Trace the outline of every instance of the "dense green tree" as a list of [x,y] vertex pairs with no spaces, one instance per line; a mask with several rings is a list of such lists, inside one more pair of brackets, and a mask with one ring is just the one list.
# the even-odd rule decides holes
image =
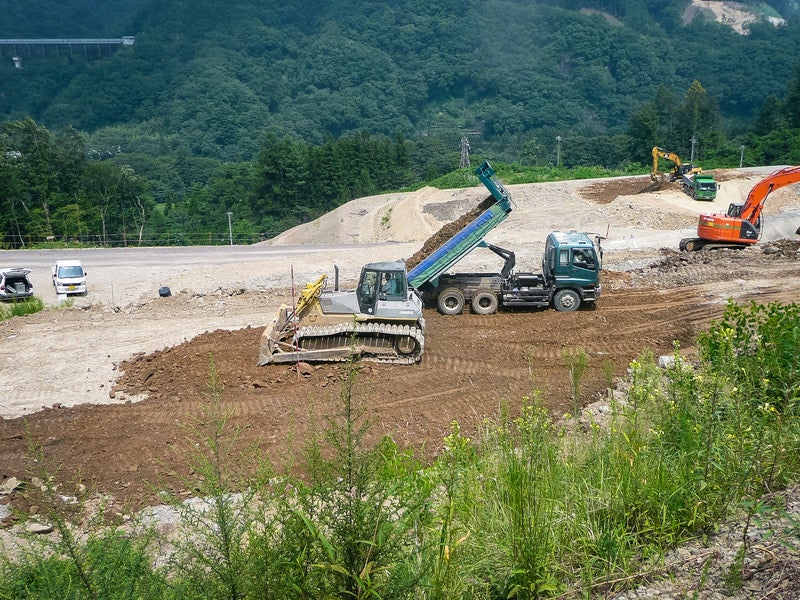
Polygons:
[[[758,80],[766,74],[731,71],[721,83],[715,72],[740,51],[740,37],[719,26],[673,27],[683,46],[662,36],[658,48],[647,41],[644,26],[635,31],[624,24],[648,12],[664,14],[655,4],[636,0],[586,3],[600,12],[571,13],[568,3],[501,2],[502,10],[476,14],[477,5],[466,3],[468,19],[441,3],[402,2],[390,7],[351,0],[344,15],[323,2],[318,11],[279,28],[250,2],[241,3],[219,18],[238,27],[222,30],[202,5],[198,21],[180,16],[177,37],[158,28],[156,16],[176,15],[172,1],[157,2],[146,20],[154,29],[137,37],[136,52],[119,52],[101,65],[81,57],[30,64],[26,86],[3,90],[15,103],[25,94],[50,94],[41,111],[56,123],[65,118],[90,127],[107,124],[86,134],[71,125],[49,130],[29,117],[5,122],[0,130],[0,228],[6,244],[19,245],[50,236],[109,244],[227,242],[229,211],[233,230],[250,239],[310,220],[352,199],[431,180],[458,167],[460,135],[469,132],[474,157],[547,165],[556,163],[555,139],[560,137],[561,163],[566,167],[648,165],[653,145],[720,165],[737,165],[741,143],[748,147],[748,163],[796,163],[800,69],[791,78],[787,66],[798,43],[781,29],[754,28],[749,40],[754,64],[764,64],[772,38],[781,38],[786,51],[768,63],[786,74],[768,95]],[[110,64],[117,71],[104,79],[112,85],[87,101],[83,90],[92,88]],[[685,62],[686,52],[702,47],[704,36],[718,44],[698,62]],[[79,87],[49,87],[61,67]],[[505,35],[475,35],[477,21]],[[143,62],[160,65],[147,75],[140,70]],[[358,7],[371,15],[368,28]],[[19,81],[19,72],[0,82]],[[693,69],[671,70],[672,63]]]
[[800,62],[795,69],[794,77],[790,82],[788,92],[784,104],[784,108],[789,128],[800,128]]
[[771,132],[764,136],[753,137],[748,145],[748,150],[755,164],[772,165],[785,164],[800,165],[800,128],[782,129]]
[[93,230],[99,237],[99,243],[103,245],[109,245],[109,233],[118,231],[120,223],[117,211],[113,210],[118,198],[122,193],[124,184],[122,171],[108,162],[91,162],[87,166],[82,187],[84,199],[88,205],[85,212],[87,221],[99,224],[99,229],[96,225]]
[[31,234],[41,236],[52,235],[52,213],[53,203],[56,199],[58,172],[50,167],[54,163],[57,148],[54,137],[46,128],[37,124],[33,119],[28,118],[21,121],[4,123],[2,129],[0,146],[3,150],[2,177],[7,183],[2,193],[3,213],[11,214],[19,236]]
[[309,202],[315,201],[304,197],[302,191],[308,176],[306,169],[305,152],[303,145],[285,137],[280,139],[273,134],[267,134],[255,161],[257,182],[254,203],[254,214],[261,216],[263,229],[272,231],[281,230],[285,227],[311,220],[315,213]]
[[659,137],[660,124],[658,108],[654,103],[648,103],[632,114],[627,131],[629,142],[628,153],[636,161],[647,163],[650,151],[653,146],[657,146],[661,144]]
[[784,103],[775,95],[771,93],[765,100],[757,117],[753,127],[753,132],[757,135],[767,135],[772,131],[783,127],[785,123],[785,112]]
[[[388,4],[365,0],[349,0],[345,3],[287,1],[278,6],[245,0],[221,8],[207,0],[199,0],[190,7],[176,0],[127,0],[111,19],[98,19],[89,0],[70,0],[59,5],[35,0],[15,4],[7,15],[9,37],[74,36],[77,30],[94,37],[132,33],[136,44],[100,58],[76,50],[67,56],[32,57],[21,70],[0,64],[0,119],[17,120],[29,115],[56,131],[67,124],[129,152],[163,158],[179,150],[225,162],[253,160],[266,132],[317,145],[364,131],[389,137],[400,131],[414,143],[436,126],[471,129],[479,123],[483,144],[497,154],[520,149],[507,147],[508,140],[523,140],[557,130],[579,136],[613,135],[625,132],[631,115],[654,97],[661,85],[677,95],[699,80],[726,124],[752,120],[769,94],[784,95],[786,82],[800,55],[799,25],[789,17],[784,27],[754,23],[745,37],[709,19],[684,20],[684,3],[653,0],[614,0],[527,2],[504,0],[494,3],[405,0]],[[778,8],[786,18],[792,7],[784,1]],[[39,18],[43,33],[32,31]]]
[[708,96],[707,92],[698,80],[694,80],[685,96],[684,103],[678,112],[680,116],[676,128],[679,140],[684,142],[676,146],[679,150],[687,146],[686,141],[690,143],[689,147],[694,149],[696,158],[700,156],[702,149],[706,148],[714,148],[718,146],[720,141],[720,120],[718,108],[713,99]]

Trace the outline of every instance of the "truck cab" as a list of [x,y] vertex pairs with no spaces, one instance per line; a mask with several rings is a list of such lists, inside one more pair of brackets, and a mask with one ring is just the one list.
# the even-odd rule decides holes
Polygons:
[[601,291],[600,276],[602,265],[602,252],[599,244],[595,245],[585,233],[573,231],[566,232],[554,231],[547,235],[542,262],[542,273],[513,273],[503,282],[502,305],[508,307],[552,307],[561,312],[572,312],[584,304],[593,303],[599,300]]
[[586,234],[574,231],[566,232],[555,231],[548,234],[542,261],[543,287],[551,291],[551,302],[557,310],[568,311],[577,309],[582,303],[599,300],[601,290],[600,273],[602,266],[602,250],[594,245]]
[[601,258],[587,235],[573,231],[569,232],[554,231],[547,236],[542,264],[542,270],[546,281],[558,287],[559,282],[580,287],[591,286],[597,282],[597,275],[601,268]]

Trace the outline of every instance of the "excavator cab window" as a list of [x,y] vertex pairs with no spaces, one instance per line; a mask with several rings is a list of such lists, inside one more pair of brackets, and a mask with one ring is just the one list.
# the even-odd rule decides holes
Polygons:
[[728,209],[727,216],[732,217],[740,217],[742,212],[743,206],[745,205],[741,204],[731,203]]

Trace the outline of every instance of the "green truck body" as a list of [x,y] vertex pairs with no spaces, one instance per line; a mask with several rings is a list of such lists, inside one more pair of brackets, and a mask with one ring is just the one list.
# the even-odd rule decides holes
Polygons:
[[698,172],[690,175],[685,173],[682,177],[683,190],[686,194],[697,200],[713,201],[716,197],[717,191],[719,187],[712,174],[702,172]]

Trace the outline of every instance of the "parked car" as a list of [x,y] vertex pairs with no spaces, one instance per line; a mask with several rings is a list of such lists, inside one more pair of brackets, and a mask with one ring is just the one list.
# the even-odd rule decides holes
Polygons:
[[28,276],[31,272],[29,268],[0,268],[0,300],[12,300],[28,298],[33,296],[33,285]]
[[54,265],[52,271],[53,284],[57,294],[79,294],[86,295],[87,291],[86,280],[86,272],[83,267],[80,260],[59,260]]

